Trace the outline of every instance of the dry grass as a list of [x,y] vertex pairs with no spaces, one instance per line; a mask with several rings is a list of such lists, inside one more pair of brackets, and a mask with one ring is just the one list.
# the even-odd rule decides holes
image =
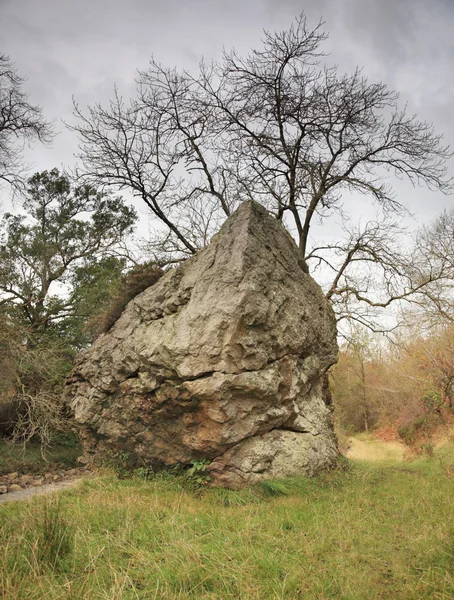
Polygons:
[[405,444],[397,441],[389,442],[384,442],[368,437],[353,437],[349,439],[349,448],[346,454],[347,458],[354,460],[359,460],[371,462],[376,462],[403,461],[406,449]]

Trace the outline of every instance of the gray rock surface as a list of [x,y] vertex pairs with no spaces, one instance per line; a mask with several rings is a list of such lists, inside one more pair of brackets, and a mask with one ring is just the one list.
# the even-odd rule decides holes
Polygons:
[[288,232],[257,203],[245,202],[226,222],[209,246],[178,268],[169,271],[156,284],[133,299],[110,331],[100,336],[89,350],[79,355],[67,385],[67,399],[79,424],[85,451],[91,457],[122,453],[137,462],[169,465],[207,458],[212,460],[210,471],[214,482],[230,487],[295,473],[312,474],[333,464],[338,453],[323,382],[325,372],[337,359],[336,329],[334,315],[320,288],[299,266],[296,245]]

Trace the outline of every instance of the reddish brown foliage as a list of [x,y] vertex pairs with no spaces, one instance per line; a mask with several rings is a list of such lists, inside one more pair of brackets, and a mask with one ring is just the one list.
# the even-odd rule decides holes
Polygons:
[[94,340],[103,333],[108,332],[121,315],[129,302],[139,294],[155,284],[165,272],[153,263],[146,263],[141,265],[136,266],[130,271],[122,277],[118,292],[114,295],[110,304],[106,311],[93,317],[87,324],[87,328]]
[[386,442],[399,441],[401,439],[398,433],[396,425],[387,424],[389,425],[384,425],[376,429],[373,433],[373,437],[378,440]]

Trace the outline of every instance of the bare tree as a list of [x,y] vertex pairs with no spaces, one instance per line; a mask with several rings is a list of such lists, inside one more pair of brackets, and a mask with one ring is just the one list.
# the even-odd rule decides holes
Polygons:
[[[443,326],[454,323],[454,209],[444,212],[431,223],[423,227],[417,232],[414,242],[414,249],[411,259],[412,268],[409,272],[413,287],[419,286],[419,293],[412,298],[412,307],[403,316],[406,321],[417,321],[428,328]],[[425,281],[426,285],[419,285]]]
[[[321,66],[322,44],[327,37],[320,24],[311,30],[302,14],[287,31],[264,34],[263,47],[243,59],[234,52],[225,53],[221,62],[210,65],[202,63],[198,77],[164,68],[152,60],[149,70],[138,74],[136,98],[126,105],[117,92],[108,109],[97,105],[84,112],[76,106],[77,124],[72,128],[80,134],[84,176],[90,183],[129,189],[143,200],[164,226],[164,248],[175,256],[189,255],[205,244],[215,226],[240,202],[248,198],[261,202],[277,218],[289,222],[296,232],[302,268],[308,273],[310,264],[320,260],[320,249],[310,247],[310,232],[315,219],[323,220],[342,211],[344,193],[355,193],[373,201],[384,216],[398,214],[404,209],[387,180],[388,173],[448,194],[453,187],[446,175],[446,161],[452,154],[430,125],[399,106],[398,95],[383,84],[369,83],[359,70],[345,76],[335,67]],[[350,302],[382,307],[410,293],[400,258],[388,252],[379,220],[365,231],[348,234],[346,241],[326,249],[337,257],[338,268],[327,288],[329,298],[340,307]],[[369,297],[371,277],[363,274],[358,286],[348,274],[362,261],[380,271],[389,295],[376,299]],[[202,234],[191,222],[205,223]]]
[[137,97],[126,104],[116,90],[108,110],[98,105],[90,107],[88,117],[75,105],[75,111],[80,123],[73,128],[80,133],[82,144],[83,178],[89,182],[128,190],[141,199],[165,227],[165,238],[177,255],[193,254],[206,243],[206,234],[198,237],[199,227],[193,228],[194,221],[200,222],[200,208],[204,213],[202,220],[207,222],[208,229],[214,234],[214,228],[208,224],[230,214],[233,203],[228,196],[228,180],[225,166],[209,156],[215,134],[212,125],[215,118],[213,109],[202,110],[196,94],[196,86],[187,75],[164,69],[153,61],[148,72],[139,74]]
[[23,186],[23,151],[26,144],[35,141],[49,143],[53,136],[51,124],[45,120],[40,107],[30,104],[28,95],[23,91],[24,78],[19,75],[14,64],[8,56],[0,54],[0,179],[7,183],[15,188]]
[[313,30],[308,29],[305,19],[302,15],[288,31],[265,35],[264,48],[243,59],[233,53],[225,55],[222,65],[216,67],[216,77],[204,70],[201,86],[222,117],[222,124],[230,133],[229,146],[248,177],[247,186],[251,196],[272,198],[278,219],[288,210],[294,218],[302,260],[307,259],[310,228],[316,215],[323,219],[342,207],[342,192],[355,192],[371,197],[386,211],[399,211],[402,207],[384,176],[387,170],[416,184],[426,184],[431,188],[448,192],[452,190],[451,181],[446,179],[445,161],[451,154],[431,126],[398,106],[398,95],[383,84],[370,84],[358,69],[352,75],[341,75],[336,67],[319,69],[315,61],[319,46],[326,36],[321,32],[320,25]]
[[[447,301],[446,288],[448,273],[448,256],[436,263],[429,258],[421,242],[421,235],[412,235],[392,214],[357,225],[345,219],[343,226],[344,236],[339,240],[314,247],[306,257],[313,266],[313,273],[325,290],[326,296],[333,304],[339,322],[348,320],[352,324],[363,325],[377,333],[386,333],[400,325],[409,311],[420,304],[437,290],[440,300]],[[388,310],[395,302],[401,309],[393,314],[393,319],[387,318]]]

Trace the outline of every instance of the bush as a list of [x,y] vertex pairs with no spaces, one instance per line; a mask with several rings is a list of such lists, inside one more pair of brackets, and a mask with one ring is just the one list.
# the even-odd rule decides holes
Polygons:
[[0,434],[11,436],[13,440],[25,443],[34,438],[40,439],[44,451],[51,441],[53,434],[58,431],[67,431],[70,426],[61,401],[63,383],[72,365],[72,355],[61,340],[50,337],[39,337],[27,328],[10,319],[5,315],[0,315]]
[[0,396],[0,435],[11,435],[17,422],[20,411],[20,405],[14,393],[10,395],[6,394]]
[[139,294],[155,284],[163,275],[164,271],[154,263],[146,263],[141,265],[136,266],[121,278],[120,284],[118,292],[114,295],[111,302],[106,311],[91,318],[87,325],[87,329],[94,339],[110,330],[115,323],[119,318],[129,302]]
[[33,439],[39,439],[41,443],[42,453],[44,455],[47,449],[51,444],[57,432],[66,432],[70,430],[72,425],[65,414],[65,410],[62,404],[60,393],[51,393],[41,390],[34,394],[30,394],[23,392],[16,395],[17,409],[14,426],[10,437],[14,442],[26,444]]
[[417,443],[418,439],[424,431],[426,424],[426,416],[421,416],[416,418],[412,423],[400,426],[397,431],[401,439],[408,445],[413,445]]
[[437,427],[443,423],[443,417],[440,400],[438,394],[428,392],[423,397],[408,404],[402,413],[397,432],[399,436],[406,445],[410,447],[419,454],[423,453],[429,456],[432,454],[432,449],[431,438]]

